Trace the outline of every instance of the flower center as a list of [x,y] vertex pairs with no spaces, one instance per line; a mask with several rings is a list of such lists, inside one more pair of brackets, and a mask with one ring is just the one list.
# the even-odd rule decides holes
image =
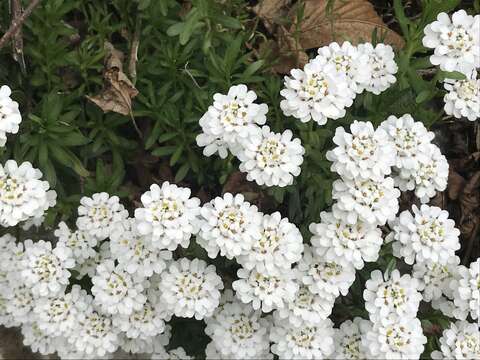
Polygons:
[[403,287],[396,283],[391,283],[393,284],[387,285],[380,289],[380,297],[384,299],[384,305],[388,305],[392,304],[395,309],[396,309],[402,306],[406,303],[407,299],[406,291]]
[[464,100],[468,101],[470,100],[479,102],[478,101],[478,89],[476,86],[476,81],[474,80],[462,80],[454,87],[456,87],[456,91],[459,97]]
[[110,296],[120,297],[124,297],[126,294],[128,289],[128,285],[125,279],[122,275],[119,274],[114,272],[110,276],[107,282],[107,290]]
[[350,359],[360,359],[360,348],[359,343],[360,345],[361,337],[358,335],[351,335],[353,336],[349,337],[344,346],[344,350],[345,354],[349,356]]
[[354,160],[357,159],[366,160],[375,154],[377,148],[377,144],[371,137],[362,135],[363,136],[355,136],[353,139],[351,148],[348,152],[350,157]]
[[45,254],[34,260],[33,269],[34,273],[38,275],[42,281],[47,281],[52,278],[53,278],[57,275],[58,271],[61,267],[60,261],[57,257],[52,254]]
[[257,162],[260,168],[274,167],[278,167],[282,162],[283,156],[286,152],[286,148],[284,144],[273,138],[269,138],[264,140],[257,150]]
[[234,336],[233,338],[236,343],[238,339],[243,340],[250,339],[254,335],[255,331],[252,323],[250,319],[242,314],[233,320],[233,324],[231,326],[229,330]]
[[306,286],[302,285],[299,290],[296,296],[295,303],[296,306],[301,309],[310,309],[312,305],[314,302],[314,297],[313,295]]
[[405,336],[406,329],[402,326],[397,327],[399,328],[390,327],[386,332],[386,341],[388,345],[396,351],[402,352],[404,349],[410,342],[409,338]]
[[220,212],[219,215],[218,227],[222,235],[226,237],[233,236],[243,232],[244,225],[245,223],[245,219],[243,214],[238,208],[234,207],[227,207]]
[[172,221],[182,216],[183,212],[183,207],[181,203],[174,199],[168,198],[164,198],[151,206],[150,210],[152,214],[154,222]]
[[323,97],[328,95],[328,82],[321,74],[317,74],[309,74],[302,84],[301,93],[300,95],[306,99],[306,100],[310,100],[316,98]]
[[253,246],[255,251],[262,254],[273,253],[279,247],[280,241],[280,237],[276,229],[272,228],[265,228],[262,233],[261,237]]
[[290,336],[297,346],[310,349],[313,341],[314,339],[315,332],[315,328],[313,327],[305,327],[298,329],[294,329]]
[[204,279],[197,273],[184,273],[178,276],[176,284],[178,291],[182,297],[186,297],[187,299],[194,300],[198,299],[203,288]]
[[462,57],[465,53],[470,51],[474,44],[473,37],[467,32],[465,28],[461,27],[455,27],[441,37],[444,45],[447,46],[450,52],[455,57]]
[[422,219],[417,231],[421,242],[425,245],[429,246],[434,245],[431,243],[439,243],[443,241],[445,234],[445,230],[442,223],[437,219]]
[[226,126],[240,126],[248,124],[247,117],[248,113],[244,104],[237,100],[233,100],[229,103],[224,105],[221,115],[221,119],[222,123]]
[[0,198],[2,202],[13,205],[18,204],[23,202],[23,196],[27,190],[25,184],[14,178],[7,176],[3,176],[5,177],[0,178]]

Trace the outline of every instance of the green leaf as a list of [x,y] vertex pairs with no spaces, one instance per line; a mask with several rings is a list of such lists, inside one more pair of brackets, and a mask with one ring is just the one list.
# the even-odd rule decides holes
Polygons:
[[55,159],[57,161],[63,165],[71,168],[79,175],[83,177],[88,177],[89,173],[87,169],[85,169],[83,165],[79,159],[71,152],[69,150],[55,144],[49,144],[49,151]]
[[190,166],[187,162],[180,167],[175,176],[175,182],[179,182],[183,180],[187,174],[189,170]]
[[173,37],[173,36],[177,36],[182,32],[185,25],[183,22],[179,22],[170,26],[167,30],[167,35]]
[[152,151],[152,155],[155,156],[160,157],[174,153],[177,148],[176,146],[165,146],[163,147],[159,147]]
[[438,76],[441,82],[442,81],[445,79],[461,80],[465,80],[466,79],[466,75],[457,71],[451,72],[444,71],[440,71],[438,75]]
[[170,160],[170,166],[172,166],[176,164],[176,163],[180,158],[182,154],[183,150],[183,144],[179,146],[173,154]]
[[165,142],[171,139],[172,139],[178,135],[176,132],[171,132],[169,133],[165,133],[158,137],[158,142],[160,143]]
[[432,97],[433,92],[430,90],[422,90],[417,96],[415,100],[417,104],[423,103],[424,102],[428,100]]
[[264,64],[264,60],[259,60],[255,62],[250,64],[246,69],[243,74],[243,77],[249,77],[259,70]]

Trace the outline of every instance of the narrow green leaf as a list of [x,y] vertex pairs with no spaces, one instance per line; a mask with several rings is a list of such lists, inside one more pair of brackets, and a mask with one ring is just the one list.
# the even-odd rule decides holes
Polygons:
[[188,172],[190,167],[188,163],[185,163],[180,167],[175,176],[175,181],[178,182],[182,181],[184,179]]
[[170,166],[171,166],[175,165],[180,158],[182,154],[183,150],[183,144],[179,146],[173,154],[170,160]]

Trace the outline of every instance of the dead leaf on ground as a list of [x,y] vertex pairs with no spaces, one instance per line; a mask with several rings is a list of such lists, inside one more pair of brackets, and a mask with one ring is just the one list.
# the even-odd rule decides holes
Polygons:
[[480,222],[480,171],[478,171],[467,181],[459,198],[459,201],[462,214],[459,228],[465,238],[472,238],[474,230],[479,228]]
[[252,8],[256,15],[264,21],[264,24],[268,31],[273,32],[274,24],[280,20],[288,14],[288,10],[287,6],[293,1],[290,0],[262,0],[258,4]]
[[466,181],[463,177],[454,170],[453,170],[451,166],[450,165],[448,180],[448,194],[449,198],[453,200],[457,200],[462,192],[465,186]]
[[111,111],[125,115],[132,115],[132,99],[138,95],[138,91],[123,71],[123,62],[124,56],[122,52],[114,48],[112,44],[108,42],[105,42],[105,47],[107,54],[105,59],[104,80],[104,87],[98,95],[92,96],[87,96],[87,98],[101,108],[105,112]]

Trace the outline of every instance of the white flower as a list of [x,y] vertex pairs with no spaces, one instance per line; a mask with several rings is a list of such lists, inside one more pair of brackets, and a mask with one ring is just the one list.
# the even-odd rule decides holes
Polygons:
[[431,355],[432,359],[480,359],[480,332],[477,324],[464,321],[456,321],[455,323],[451,323],[450,327],[444,330],[442,336],[439,340],[440,342],[440,351],[433,351]]
[[19,325],[15,320],[13,316],[8,310],[9,300],[7,297],[7,292],[12,290],[5,284],[0,282],[0,326],[3,326],[7,328],[13,327]]
[[418,159],[419,166],[415,169],[401,169],[400,173],[395,178],[395,182],[401,191],[410,191],[415,190],[415,195],[419,198],[422,203],[428,202],[430,198],[434,197],[437,191],[444,191],[446,188],[448,179],[449,167],[448,161],[437,146],[433,144],[428,144],[423,148],[424,152],[424,156]]
[[102,311],[109,314],[120,314],[129,315],[136,311],[141,310],[147,298],[142,293],[144,289],[144,278],[135,275],[131,275],[120,265],[115,266],[113,260],[107,260],[97,266],[95,276],[92,277],[92,286],[91,290],[94,297],[95,304],[99,305]]
[[123,337],[121,343],[121,349],[130,354],[140,354],[137,358],[145,359],[149,357],[154,353],[163,353],[165,350],[165,348],[169,343],[171,336],[171,326],[166,324],[164,332],[158,335],[149,337],[141,338],[139,337],[134,339],[132,338]]
[[93,236],[97,237],[98,240],[103,240],[109,237],[128,217],[128,212],[119,201],[118,196],[109,196],[109,194],[104,192],[92,194],[92,197],[82,197],[80,200],[80,204],[78,211],[77,225],[78,229],[86,232]]
[[8,160],[3,167],[0,163],[0,225],[5,227],[14,226],[23,221],[33,218],[41,217],[48,208],[54,206],[56,202],[56,191],[49,190],[49,183],[46,181],[41,181],[42,174],[40,170],[33,168],[29,162],[24,162],[19,167],[14,160]]
[[237,272],[238,279],[232,283],[232,287],[236,292],[236,296],[244,303],[251,303],[255,310],[260,309],[266,313],[276,309],[280,309],[285,307],[287,303],[293,301],[298,290],[299,286],[295,278],[295,272],[290,270],[285,271],[276,275],[271,275],[263,274],[254,269],[251,271],[241,268]]
[[370,330],[366,334],[362,341],[364,348],[368,349],[366,359],[403,359],[408,360],[419,359],[424,350],[424,345],[428,340],[423,334],[420,321],[416,318],[402,317],[386,323],[374,323]]
[[425,36],[422,41],[425,47],[434,49],[434,53],[430,58],[430,62],[434,65],[439,65],[441,70],[448,71],[458,71],[466,74],[470,73],[473,69],[480,67],[480,15],[470,16],[462,9],[452,14],[452,20],[445,12],[438,13],[437,20],[427,25],[424,29]]
[[349,287],[352,285],[355,279],[355,269],[352,264],[345,263],[341,264],[337,262],[328,261],[316,254],[310,246],[306,245],[302,259],[298,263],[297,269],[301,273],[300,277],[303,284],[307,285],[314,294],[318,294],[322,296],[326,293],[330,294],[336,297],[341,294],[345,296],[348,292]]
[[209,156],[218,151],[222,158],[226,157],[227,149],[236,154],[241,139],[245,139],[257,130],[258,125],[263,125],[266,121],[266,115],[269,107],[265,104],[254,104],[257,97],[254,91],[249,90],[244,84],[232,86],[229,90],[227,95],[223,95],[218,93],[214,95],[214,101],[213,105],[209,107],[207,113],[200,119],[200,123],[203,133],[197,136],[197,144],[200,146],[207,146],[204,150],[204,155]]
[[4,85],[0,87],[0,147],[5,146],[7,138],[6,135],[8,133],[16,134],[19,129],[19,124],[21,123],[22,119],[19,109],[18,103],[14,101],[10,98],[11,90],[8,86]]
[[81,230],[71,231],[68,227],[66,223],[60,222],[57,230],[55,230],[54,234],[58,239],[58,244],[60,244],[64,247],[68,248],[72,251],[74,259],[75,259],[76,265],[82,264],[86,260],[95,256],[97,252],[93,249],[97,244],[97,239],[86,232]]
[[455,228],[455,222],[449,218],[449,212],[433,206],[423,205],[419,208],[413,204],[412,209],[413,214],[407,210],[403,211],[396,220],[392,223],[394,243],[393,244],[393,255],[397,257],[403,257],[406,263],[411,265],[415,262],[423,262],[430,261],[444,265],[448,263],[449,259],[455,256],[455,251],[460,250],[460,244],[459,239],[460,231]]
[[45,219],[45,215],[44,214],[38,217],[35,217],[27,219],[22,225],[22,230],[27,231],[31,229],[33,227],[36,229],[34,230],[38,230],[43,223]]
[[162,249],[175,250],[179,244],[186,249],[189,245],[191,235],[198,231],[198,224],[197,217],[200,212],[200,200],[195,197],[191,197],[191,189],[178,186],[165,181],[161,187],[156,184],[151,185],[150,190],[145,193],[141,196],[141,200],[144,207],[135,209],[135,217],[138,223],[138,230],[141,235],[147,235],[151,236],[152,244],[157,248]]
[[295,225],[289,222],[288,218],[282,218],[280,212],[276,212],[270,215],[264,215],[262,220],[261,231],[261,237],[255,240],[250,251],[246,254],[242,255],[237,258],[238,263],[248,270],[255,268],[262,273],[270,273],[274,274],[286,270],[290,269],[292,264],[300,260],[303,250],[303,239],[301,233]]
[[239,167],[240,171],[247,173],[247,180],[254,181],[260,185],[284,187],[293,183],[294,178],[300,174],[301,170],[300,166],[303,161],[303,155],[305,151],[299,138],[292,139],[293,134],[290,130],[286,130],[282,133],[277,133],[271,132],[269,126],[263,126],[260,130],[250,136],[241,143],[243,147],[238,156],[241,162]]
[[273,326],[270,335],[270,339],[273,343],[271,351],[281,359],[328,359],[334,350],[334,331],[332,322],[328,319],[316,325],[304,324],[298,327],[292,326],[287,319],[282,319],[275,318]]
[[371,275],[371,279],[366,282],[363,294],[365,302],[365,309],[369,312],[371,321],[375,323],[381,323],[385,325],[385,321],[390,320],[386,317],[392,317],[399,319],[407,317],[411,318],[416,316],[422,296],[418,290],[419,286],[418,280],[407,274],[400,276],[399,270],[395,269],[388,275],[382,275],[381,271],[377,270],[372,271]]
[[[462,266],[458,267],[458,272],[459,276],[458,281],[453,281],[450,283],[450,287],[453,291],[453,295],[454,303],[460,312],[469,313],[472,319],[475,320],[479,319],[480,305],[479,301],[480,297],[480,257],[476,261],[471,263],[469,268]],[[454,315],[462,320],[466,319],[461,314],[457,316],[455,311]]]
[[313,235],[310,240],[314,250],[327,261],[351,264],[358,270],[362,269],[365,262],[377,261],[380,249],[383,243],[382,233],[380,229],[358,220],[356,224],[348,224],[343,219],[338,219],[330,212],[321,212],[321,223],[312,223],[309,227],[310,231]]
[[79,285],[73,285],[69,293],[62,294],[58,294],[53,297],[42,297],[35,302],[34,312],[37,318],[37,324],[39,329],[45,334],[52,337],[59,336],[68,336],[71,331],[75,331],[77,326],[77,314],[87,309],[88,304],[86,291],[81,289]]
[[326,67],[348,78],[349,87],[356,93],[361,93],[368,82],[371,76],[370,72],[371,70],[368,62],[369,58],[367,54],[363,54],[358,51],[357,47],[353,46],[347,41],[340,45],[335,42],[331,43],[327,46],[322,47],[318,49],[318,57],[322,62],[326,62]]
[[367,71],[370,73],[370,77],[366,83],[365,90],[374,94],[377,95],[389,88],[393,84],[397,81],[394,75],[397,71],[398,67],[394,60],[395,55],[392,46],[381,43],[377,44],[374,48],[371,43],[358,44],[358,52],[362,55],[368,55]]
[[258,212],[257,207],[246,202],[242,194],[233,195],[229,193],[225,193],[223,197],[217,197],[204,205],[201,209],[201,228],[196,242],[201,246],[206,249],[210,258],[216,258],[219,251],[221,255],[231,259],[236,256],[248,254],[251,249],[254,242],[261,238],[261,228],[262,214]]
[[127,219],[119,229],[112,234],[110,238],[110,248],[112,255],[118,262],[129,274],[136,275],[140,277],[150,277],[155,273],[159,274],[167,267],[167,261],[172,258],[172,253],[167,250],[158,250],[158,248],[154,247],[149,236],[140,236],[137,230],[135,219]]
[[69,284],[70,270],[75,264],[71,250],[59,244],[52,250],[52,243],[41,240],[35,243],[30,240],[24,241],[25,251],[22,261],[22,270],[21,275],[24,280],[26,285],[31,287],[32,293],[36,296],[45,296],[59,294]]
[[29,286],[28,287],[22,283],[20,277],[17,283],[10,283],[8,287],[5,287],[6,291],[3,293],[7,300],[6,305],[6,314],[10,314],[13,318],[12,325],[17,326],[23,323],[30,321],[34,316],[33,312],[33,308],[35,304],[35,300],[33,295]]
[[367,353],[368,349],[362,344],[362,339],[366,336],[367,331],[371,329],[371,324],[370,322],[359,317],[355,317],[353,321],[349,320],[344,321],[340,326],[339,329],[335,329],[334,342],[335,340],[335,351],[331,358],[336,359],[347,359],[354,360],[367,358]]
[[470,78],[462,80],[445,79],[444,86],[447,91],[444,97],[445,104],[444,109],[446,114],[455,116],[457,118],[465,117],[470,121],[474,121],[480,117],[480,79],[477,79],[476,73]]
[[23,344],[30,347],[33,352],[38,352],[43,355],[47,355],[52,354],[56,351],[56,345],[55,338],[51,337],[40,329],[36,321],[23,323],[21,327],[21,332],[23,336]]
[[102,243],[98,249],[93,257],[89,258],[80,264],[77,264],[72,270],[77,272],[76,279],[80,280],[87,274],[90,278],[94,276],[96,271],[96,267],[101,263],[108,259],[112,259],[112,255],[110,249],[110,243],[107,241]]
[[178,347],[178,348],[167,351],[159,352],[153,354],[150,358],[152,360],[193,360],[194,358],[190,356],[187,355],[185,351],[182,347]]
[[294,326],[300,326],[303,324],[307,324],[316,325],[322,323],[322,321],[328,318],[332,311],[335,299],[334,295],[326,294],[314,294],[307,285],[301,284],[297,293],[293,300],[287,303],[286,307],[276,310],[276,316],[283,319],[288,317],[288,321]]
[[264,353],[269,351],[270,346],[269,339],[269,333],[270,325],[268,320],[261,317],[261,311],[252,309],[251,305],[243,304],[237,301],[226,304],[215,312],[215,321],[208,321],[206,331],[212,339],[214,344],[219,353],[219,358],[258,359]]
[[449,298],[452,298],[453,294],[452,290],[450,288],[451,281],[457,279],[458,270],[458,266],[460,259],[456,256],[450,258],[447,264],[440,264],[436,262],[429,261],[421,262],[416,262],[413,266],[412,276],[417,279],[418,279],[420,288],[422,290],[423,300],[427,302],[440,299],[444,295]]
[[396,151],[396,157],[395,168],[400,169],[404,168],[409,169],[417,169],[419,166],[419,159],[425,159],[426,155],[424,152],[423,148],[433,140],[434,134],[426,129],[423,123],[419,121],[415,121],[410,114],[406,114],[398,118],[392,115],[380,124],[380,128],[382,129],[387,133],[388,139],[395,147]]
[[222,279],[217,275],[214,265],[207,265],[205,261],[197,259],[191,260],[182,257],[180,260],[174,261],[169,265],[168,270],[161,273],[161,280],[159,284],[161,291],[162,300],[168,309],[172,311],[177,317],[194,317],[198,320],[211,316],[215,309],[219,305],[220,291],[223,287]]
[[360,220],[372,225],[383,225],[388,221],[394,219],[399,208],[398,199],[400,195],[400,191],[394,187],[394,180],[389,177],[382,180],[376,181],[369,179],[357,179],[351,180],[347,179],[337,180],[333,183],[332,198],[338,202],[333,206],[333,215],[339,219],[343,219],[350,224],[355,224]]
[[312,119],[320,125],[326,124],[328,118],[334,119],[338,119],[344,116],[346,112],[345,108],[352,105],[355,94],[349,87],[351,80],[347,78],[344,74],[340,74],[326,66],[326,59],[322,58],[315,58],[305,65],[304,70],[296,69],[292,69],[290,73],[291,77],[285,76],[284,81],[285,88],[281,90],[280,94],[284,98],[279,105],[286,116],[293,116],[303,122],[308,122]]
[[346,132],[343,127],[337,127],[333,141],[337,147],[327,152],[325,157],[332,162],[331,170],[338,173],[342,178],[351,179],[361,178],[366,179],[381,180],[387,175],[391,174],[391,168],[395,163],[396,151],[387,134],[384,129],[379,128],[375,131],[371,122],[363,122],[355,120],[350,126],[351,134]]

